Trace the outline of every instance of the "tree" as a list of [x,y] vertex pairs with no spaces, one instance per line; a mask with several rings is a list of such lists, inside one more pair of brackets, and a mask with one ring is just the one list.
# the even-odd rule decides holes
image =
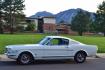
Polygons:
[[24,0],[4,0],[3,6],[6,6],[4,7],[5,15],[8,17],[6,18],[8,23],[9,23],[10,27],[10,33],[13,34],[14,30],[14,25],[16,21],[17,18],[16,18],[18,14],[24,13],[22,12],[24,9],[25,5],[23,4],[24,2]]
[[105,35],[105,1],[103,1],[102,4],[99,5],[98,8],[96,15],[95,26],[95,31],[104,33],[104,37]]
[[2,17],[3,19],[3,7],[2,3],[3,5],[3,0],[0,0],[0,34],[3,34],[3,24],[2,19],[3,21]]
[[89,29],[89,25],[91,22],[90,21],[90,17],[89,13],[85,12],[81,10],[77,13],[77,14],[73,19],[71,23],[71,28],[73,31],[77,31],[80,36],[84,35],[83,34],[83,32],[85,32]]

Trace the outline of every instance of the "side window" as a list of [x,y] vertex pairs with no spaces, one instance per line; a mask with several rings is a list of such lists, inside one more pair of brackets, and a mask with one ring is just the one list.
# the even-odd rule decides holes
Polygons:
[[69,45],[69,40],[67,39],[63,39],[63,38],[59,41],[59,45]]
[[53,39],[50,41],[50,45],[58,45],[59,41],[59,39],[55,39],[57,38]]
[[67,39],[59,38],[55,38],[51,40],[48,44],[49,45],[68,45],[69,44],[69,40]]

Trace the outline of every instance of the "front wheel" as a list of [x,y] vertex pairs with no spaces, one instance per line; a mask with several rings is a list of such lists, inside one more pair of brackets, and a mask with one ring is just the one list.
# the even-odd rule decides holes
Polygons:
[[82,52],[78,52],[74,57],[75,62],[80,63],[81,63],[85,62],[86,58],[86,55]]
[[17,62],[21,64],[26,64],[24,65],[28,64],[31,64],[33,61],[33,59],[31,55],[27,53],[22,53],[17,60]]

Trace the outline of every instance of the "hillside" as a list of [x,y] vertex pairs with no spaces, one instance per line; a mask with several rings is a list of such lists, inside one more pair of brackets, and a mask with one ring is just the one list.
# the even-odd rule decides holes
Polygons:
[[91,12],[89,12],[85,10],[78,8],[76,9],[71,9],[60,12],[56,14],[53,14],[49,12],[44,11],[40,12],[38,12],[34,15],[33,15],[28,18],[36,18],[40,17],[53,16],[56,18],[56,23],[64,22],[65,23],[70,24],[72,20],[72,18],[76,16],[78,11],[82,10],[82,11],[90,13],[91,17],[90,17],[93,21],[95,18],[95,14]]

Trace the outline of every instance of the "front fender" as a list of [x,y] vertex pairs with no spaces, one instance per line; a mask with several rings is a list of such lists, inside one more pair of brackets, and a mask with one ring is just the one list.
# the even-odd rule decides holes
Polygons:
[[18,55],[17,59],[21,53],[28,52],[31,54],[32,54],[32,55],[35,59],[36,55],[30,50],[21,50],[20,52],[19,50],[17,57]]

